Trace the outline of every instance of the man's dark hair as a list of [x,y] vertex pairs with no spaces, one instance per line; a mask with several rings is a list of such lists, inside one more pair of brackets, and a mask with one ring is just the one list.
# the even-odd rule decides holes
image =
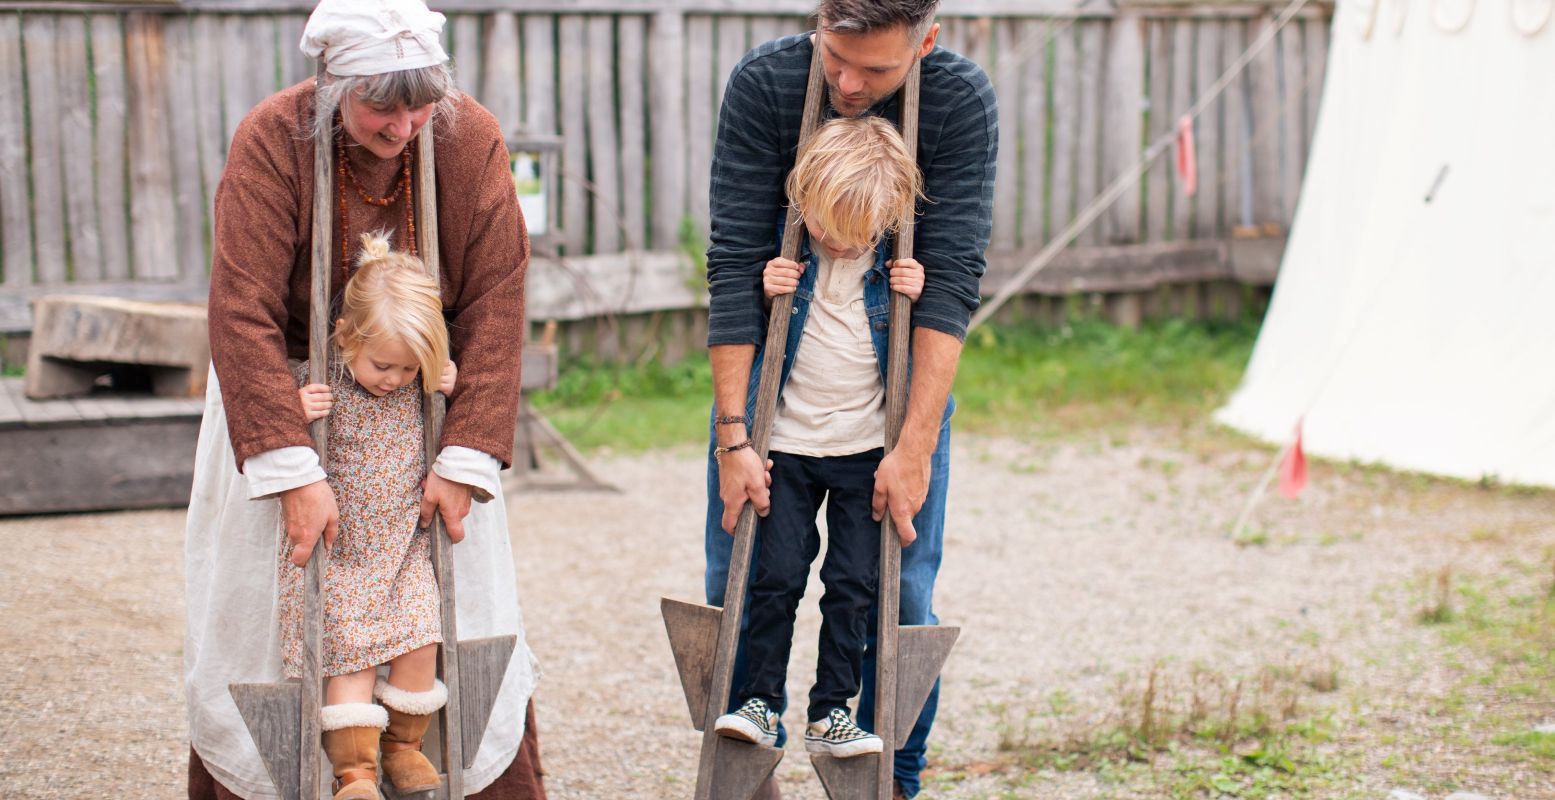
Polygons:
[[843,34],[864,34],[904,26],[911,36],[916,38],[926,34],[940,0],[821,0],[817,12],[822,27],[829,32]]

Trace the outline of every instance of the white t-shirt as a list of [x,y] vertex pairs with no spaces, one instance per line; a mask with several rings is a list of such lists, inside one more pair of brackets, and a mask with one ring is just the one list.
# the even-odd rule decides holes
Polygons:
[[884,388],[872,339],[864,295],[865,277],[875,258],[872,250],[855,259],[832,260],[823,253],[818,254],[814,295],[795,358],[774,419],[770,450],[789,454],[822,457],[850,455],[884,446]]

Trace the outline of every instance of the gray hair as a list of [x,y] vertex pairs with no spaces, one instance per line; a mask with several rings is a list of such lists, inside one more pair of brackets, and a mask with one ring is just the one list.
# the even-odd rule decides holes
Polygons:
[[335,111],[347,102],[361,101],[374,105],[392,105],[403,102],[408,108],[417,108],[430,104],[434,106],[432,118],[448,124],[455,118],[459,94],[451,69],[446,63],[432,66],[365,76],[337,76],[328,74],[316,91],[325,111],[314,120],[314,135],[324,131],[333,132]]
[[933,22],[940,0],[820,0],[816,13],[824,31],[849,35],[864,34],[904,26],[912,43],[916,44],[928,31]]

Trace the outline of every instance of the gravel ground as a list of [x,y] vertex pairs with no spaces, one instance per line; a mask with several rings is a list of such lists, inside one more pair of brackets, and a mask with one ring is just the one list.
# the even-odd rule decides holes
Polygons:
[[[925,798],[1051,798],[1159,796],[1086,770],[1015,776],[1005,753],[1012,738],[1049,736],[1060,723],[1038,713],[1060,692],[1079,718],[1104,719],[1119,706],[1120,687],[1141,682],[1153,666],[1165,677],[1198,669],[1232,677],[1273,665],[1332,668],[1346,689],[1328,696],[1360,721],[1340,743],[1359,760],[1358,796],[1384,798],[1395,784],[1383,757],[1395,741],[1388,730],[1429,730],[1433,718],[1420,703],[1449,692],[1461,664],[1437,663],[1435,634],[1409,614],[1443,566],[1464,577],[1496,575],[1555,546],[1555,494],[1495,491],[1374,471],[1320,465],[1300,502],[1269,498],[1258,515],[1259,546],[1237,546],[1225,532],[1270,454],[1215,433],[1139,428],[1037,441],[958,436],[938,612],[963,632],[947,669]],[[538,701],[549,793],[558,800],[688,797],[698,749],[658,613],[659,597],[701,599],[702,463],[694,447],[631,457],[599,456],[594,465],[624,489],[620,494],[548,493],[509,497],[530,642],[545,669]],[[111,794],[125,800],[181,796],[186,752],[180,677],[183,512],[159,511],[0,520],[11,555],[0,564],[0,755],[0,797],[61,798]],[[1439,778],[1499,798],[1555,797],[1550,771],[1503,763],[1488,741],[1459,737],[1440,745]],[[813,674],[819,586],[812,583],[797,632],[789,692],[803,698]],[[797,742],[777,770],[788,798],[824,797]],[[786,719],[791,729],[801,722],[802,702]],[[1542,697],[1531,714],[1555,712]]]

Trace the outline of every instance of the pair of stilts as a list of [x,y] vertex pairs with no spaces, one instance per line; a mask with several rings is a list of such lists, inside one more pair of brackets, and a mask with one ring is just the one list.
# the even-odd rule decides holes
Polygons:
[[[703,733],[694,800],[749,800],[773,772],[784,751],[717,735],[712,724],[728,707],[756,525],[754,507],[746,503],[736,528],[723,609],[664,598],[661,607],[694,727]],[[960,629],[951,627],[899,625],[901,548],[889,513],[881,524],[874,732],[883,740],[883,752],[844,759],[818,753],[810,758],[831,800],[892,800],[894,754],[909,735]],[[790,293],[773,299],[752,429],[755,451],[764,462],[768,451],[793,297]],[[886,382],[886,451],[895,445],[905,420],[911,303],[905,296],[893,292],[889,314],[890,341]],[[812,57],[800,137],[802,147],[820,122],[824,77],[818,44]],[[901,128],[910,155],[916,158],[920,67],[914,64],[901,91]],[[796,261],[805,227],[791,208],[784,231],[782,257]],[[913,239],[910,222],[899,232],[895,244],[895,258],[911,258]]]
[[[302,674],[300,680],[261,684],[234,684],[229,688],[282,800],[314,800],[332,797],[321,746],[321,717],[323,678],[321,672],[322,582],[325,554],[320,543],[305,566]],[[463,641],[457,639],[454,574],[449,540],[441,517],[433,516],[431,555],[439,588],[443,643],[439,648],[438,672],[447,689],[447,702],[435,717],[422,749],[439,771],[439,788],[417,795],[442,800],[464,799],[463,770],[472,766],[517,638],[511,635]],[[310,298],[310,383],[326,383],[330,298],[334,156],[330,126],[321,126],[315,139],[312,256],[312,294]],[[431,123],[417,136],[416,208],[423,260],[434,278],[439,271],[435,170]],[[423,409],[427,465],[435,461],[445,410],[442,394],[426,394]],[[327,468],[327,416],[312,423],[311,431],[322,464]],[[387,798],[398,797],[387,781],[381,789]],[[316,107],[317,113],[332,114],[334,110]]]

